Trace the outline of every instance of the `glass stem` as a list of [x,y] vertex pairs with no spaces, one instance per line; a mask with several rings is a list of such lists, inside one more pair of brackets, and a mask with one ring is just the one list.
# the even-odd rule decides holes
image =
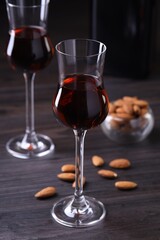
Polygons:
[[74,202],[77,206],[77,208],[79,204],[80,206],[78,207],[81,207],[86,204],[85,201],[83,194],[83,178],[84,160],[84,141],[87,130],[72,130],[74,131],[75,139],[75,168],[76,166],[75,175],[75,187],[74,198]]
[[26,128],[27,142],[34,142],[33,138],[35,138],[35,131],[34,114],[34,85],[35,73],[26,72],[22,75],[24,75],[25,82],[26,96]]

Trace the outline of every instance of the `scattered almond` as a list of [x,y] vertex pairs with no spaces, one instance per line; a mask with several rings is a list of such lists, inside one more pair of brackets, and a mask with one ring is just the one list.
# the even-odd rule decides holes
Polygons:
[[75,172],[75,165],[73,164],[66,164],[62,166],[61,169],[62,172],[71,172],[69,173]]
[[62,180],[71,182],[75,180],[75,174],[73,173],[59,173],[57,176],[58,178]]
[[102,166],[104,163],[104,159],[102,157],[95,155],[92,157],[92,162],[94,166],[99,167],[97,166]]
[[48,198],[55,195],[56,193],[56,188],[54,187],[48,187],[44,188],[38,192],[34,195],[36,198]]
[[[83,187],[86,182],[86,179],[83,175]],[[72,185],[73,188],[75,188],[76,184],[75,180]]]
[[128,159],[122,158],[118,159],[116,159],[112,160],[109,164],[110,167],[115,168],[122,169],[129,168],[131,165],[131,163]]
[[119,181],[115,183],[115,187],[119,188],[117,189],[128,190],[133,189],[137,187],[139,185],[137,183],[130,181]]
[[102,177],[109,178],[116,178],[118,176],[117,173],[114,172],[110,170],[109,170],[102,169],[98,171],[98,174],[102,176]]

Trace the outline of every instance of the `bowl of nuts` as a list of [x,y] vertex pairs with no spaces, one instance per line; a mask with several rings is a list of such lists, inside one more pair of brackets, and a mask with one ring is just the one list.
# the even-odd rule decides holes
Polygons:
[[102,130],[107,136],[110,139],[120,143],[133,143],[138,142],[143,140],[149,135],[152,130],[154,126],[154,118],[152,110],[147,101],[140,99],[137,97],[124,96],[123,98],[115,100],[115,101],[110,103],[109,108],[109,114],[101,125]]

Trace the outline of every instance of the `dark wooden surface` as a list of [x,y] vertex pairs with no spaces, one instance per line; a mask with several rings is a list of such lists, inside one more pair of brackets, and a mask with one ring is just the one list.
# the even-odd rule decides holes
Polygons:
[[[0,240],[27,240],[44,239],[48,240],[55,239],[59,240],[64,239],[81,239],[122,240],[133,240],[137,239],[154,240],[160,240],[160,127],[160,81],[159,77],[152,77],[147,80],[141,80],[117,79],[105,76],[105,84],[111,100],[126,95],[136,95],[149,101],[154,112],[155,118],[155,126],[153,131],[147,139],[140,143],[133,145],[119,145],[107,139],[99,127],[93,130],[88,131],[86,138],[85,149],[85,162],[84,171],[87,178],[87,183],[85,187],[85,194],[96,197],[104,203],[108,213],[104,221],[96,226],[86,229],[72,229],[59,225],[53,221],[50,213],[53,203],[62,197],[74,193],[71,184],[58,180],[56,176],[60,171],[61,166],[66,163],[74,163],[74,138],[72,130],[66,128],[59,125],[54,118],[51,108],[51,102],[57,78],[51,67],[37,75],[35,91],[36,131],[42,133],[49,135],[53,140],[56,146],[56,150],[54,154],[45,158],[24,160],[15,158],[9,155],[5,149],[5,144],[9,138],[23,132],[25,127],[24,108],[24,86],[20,75],[12,72],[6,67],[1,78],[0,99],[0,210]],[[91,158],[95,153],[101,156],[105,159],[106,169],[109,161],[115,158],[122,157],[130,159],[132,163],[131,169],[118,171],[120,180],[126,179],[136,181],[140,187],[131,191],[123,191],[117,190],[114,186],[115,180],[106,180],[98,176],[96,168],[91,165]],[[43,188],[51,185],[56,186],[58,194],[54,197],[46,200],[38,200],[34,198],[34,193]],[[6,81],[9,76],[14,77],[10,84],[6,85]]]
[[[0,240],[61,240],[65,238],[67,240],[80,239],[91,240],[140,240],[160,240],[160,76],[152,74],[147,80],[121,79],[104,76],[105,83],[110,99],[114,100],[125,95],[137,96],[149,101],[155,116],[155,124],[154,129],[150,136],[142,142],[132,145],[120,145],[109,140],[103,133],[100,127],[88,131],[85,143],[85,158],[84,173],[87,179],[85,187],[85,194],[97,198],[104,203],[108,213],[104,221],[96,226],[84,229],[73,229],[62,226],[53,221],[50,212],[54,202],[62,197],[74,193],[70,183],[63,182],[57,179],[56,175],[60,172],[61,166],[66,163],[74,163],[74,136],[71,130],[59,125],[52,114],[51,103],[57,80],[57,73],[56,58],[54,57],[53,61],[49,67],[43,71],[38,73],[35,82],[35,101],[36,131],[47,135],[51,137],[56,145],[56,149],[54,154],[44,158],[24,160],[12,157],[6,152],[5,145],[10,138],[24,132],[25,127],[24,86],[24,82],[20,73],[13,72],[9,67],[3,53],[4,42],[2,40],[0,60]],[[97,169],[91,165],[91,157],[96,154],[102,156],[105,160],[106,169],[110,160],[121,157],[128,158],[132,163],[132,167],[127,170],[117,171],[119,175],[119,180],[132,180],[138,182],[138,188],[131,191],[123,191],[117,190],[114,186],[115,180],[108,180],[101,178],[97,173]],[[35,199],[34,194],[43,187],[54,185],[57,189],[57,195],[52,198],[44,200],[39,200]],[[62,36],[57,35],[57,40],[64,38],[63,33]],[[74,32],[67,33],[71,37]],[[3,30],[2,35],[6,36]]]

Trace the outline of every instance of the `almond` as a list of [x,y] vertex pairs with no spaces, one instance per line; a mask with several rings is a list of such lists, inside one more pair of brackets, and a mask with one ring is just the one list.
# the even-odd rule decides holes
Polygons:
[[126,119],[124,120],[129,120],[133,119],[133,117],[130,113],[122,112],[120,113],[116,113],[116,117],[119,118]]
[[104,159],[101,157],[96,155],[92,157],[92,162],[94,166],[99,167],[97,166],[102,166],[104,163]]
[[117,107],[115,111],[117,113],[124,113],[125,112],[123,108],[124,107]]
[[143,108],[141,108],[141,115],[144,116],[148,111],[149,110],[145,107]]
[[122,107],[124,102],[122,99],[119,99],[115,101],[114,104],[116,107]]
[[55,195],[56,193],[56,188],[54,187],[48,187],[44,188],[38,192],[34,195],[36,198],[48,198]]
[[143,100],[138,99],[134,101],[134,105],[135,104],[143,108],[144,107],[148,107],[148,102],[144,100]]
[[71,182],[75,180],[75,174],[73,173],[59,173],[57,176],[58,178],[62,180]]
[[[86,181],[86,179],[83,175],[83,187],[85,183]],[[76,184],[75,180],[72,185],[73,188],[75,188]]]
[[131,163],[128,159],[122,158],[118,159],[116,159],[112,160],[109,164],[110,167],[121,169],[129,168],[131,165]]
[[62,166],[61,169],[62,172],[71,172],[69,173],[74,172],[75,172],[75,165],[73,164],[66,164]]
[[124,111],[127,113],[132,115],[133,113],[133,105],[129,103],[125,104],[123,106]]
[[128,190],[133,189],[137,187],[139,185],[137,183],[130,181],[119,181],[115,183],[115,187],[119,188],[117,189]]
[[109,103],[109,113],[110,113],[114,112],[116,107],[113,103]]
[[98,174],[102,176],[102,177],[109,178],[116,178],[118,176],[117,173],[114,172],[110,170],[109,170],[102,169],[98,171]]
[[137,114],[139,116],[141,113],[141,109],[138,105],[134,105],[133,108],[133,110],[136,116]]
[[137,97],[125,96],[124,95],[123,99],[126,103],[127,102],[133,103],[133,101],[137,100]]
[[117,116],[117,113],[116,112],[109,114],[114,118],[118,117]]

